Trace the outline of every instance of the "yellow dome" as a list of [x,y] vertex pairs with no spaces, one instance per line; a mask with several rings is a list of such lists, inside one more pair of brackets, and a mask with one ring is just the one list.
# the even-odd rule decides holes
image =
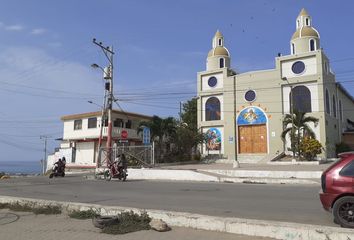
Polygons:
[[208,54],[208,57],[217,56],[229,56],[229,52],[228,51],[225,47],[218,46],[216,47],[215,48],[210,50]]
[[293,35],[291,39],[292,40],[297,39],[295,38],[308,37],[314,37],[319,38],[319,35],[317,31],[313,28],[309,26],[304,26],[304,27],[297,29],[295,33]]

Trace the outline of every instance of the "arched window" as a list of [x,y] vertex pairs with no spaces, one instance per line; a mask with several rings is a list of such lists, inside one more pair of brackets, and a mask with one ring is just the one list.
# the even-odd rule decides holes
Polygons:
[[310,19],[306,18],[306,26],[309,26],[309,20]]
[[310,41],[310,51],[314,51],[315,49],[315,41],[316,40],[312,39]]
[[326,90],[325,97],[325,101],[326,113],[329,114],[330,114],[330,106],[329,93],[327,89]]
[[339,115],[341,122],[343,119],[342,105],[342,104],[341,100],[339,100]]
[[291,53],[294,54],[295,54],[295,47],[294,43],[291,43]]
[[221,46],[222,46],[222,39],[218,39],[218,45]]
[[[309,89],[305,86],[297,86],[293,88],[292,91],[289,96],[290,104],[290,109],[293,108],[292,110],[304,113],[312,112],[311,101],[311,93]],[[293,101],[293,106],[292,104]]]
[[336,119],[337,116],[336,105],[336,100],[334,95],[333,94],[332,107],[333,111],[333,115]]
[[219,64],[220,68],[224,68],[224,64],[225,66],[224,62],[224,58],[220,58],[219,60]]
[[219,120],[221,119],[220,102],[218,98],[214,97],[210,97],[206,102],[205,107],[205,119],[206,121]]

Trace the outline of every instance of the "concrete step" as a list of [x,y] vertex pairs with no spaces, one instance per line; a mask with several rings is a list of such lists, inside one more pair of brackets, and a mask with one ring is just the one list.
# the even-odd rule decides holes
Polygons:
[[257,163],[263,159],[268,155],[266,154],[238,154],[237,156],[237,160],[241,163]]

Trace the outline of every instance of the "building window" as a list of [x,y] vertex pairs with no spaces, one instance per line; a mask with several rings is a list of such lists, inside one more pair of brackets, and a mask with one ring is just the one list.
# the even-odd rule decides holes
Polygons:
[[325,97],[326,113],[329,114],[330,114],[330,106],[329,93],[327,89],[326,90]]
[[256,98],[256,92],[253,90],[248,90],[245,94],[245,96],[244,97],[247,102],[253,102]]
[[127,122],[125,124],[125,128],[130,129],[131,129],[132,123],[132,121],[131,120],[127,120]]
[[310,19],[306,18],[306,26],[309,26],[309,20]]
[[78,120],[74,120],[74,130],[81,130],[82,128],[82,119]]
[[337,116],[336,105],[336,100],[334,95],[333,94],[332,107],[333,111],[333,115],[336,119]]
[[310,41],[310,51],[314,51],[315,49],[315,41],[316,40],[312,39]]
[[[312,112],[311,101],[311,93],[309,89],[307,87],[303,86],[297,86],[293,88],[289,95],[290,108],[290,110],[292,106],[292,111],[296,111],[304,113]],[[292,104],[293,101],[293,106]]]
[[300,21],[298,20],[297,20],[297,27],[298,29],[300,25]]
[[295,53],[295,47],[294,43],[291,43],[291,51],[294,56]]
[[97,118],[95,117],[93,118],[88,118],[88,126],[89,130],[91,128],[97,128]]
[[343,119],[342,104],[342,103],[340,99],[339,101],[339,117],[342,122]]
[[208,83],[209,87],[215,87],[217,84],[217,78],[213,76],[214,77],[210,77],[208,80]]
[[224,68],[224,64],[225,66],[224,62],[224,58],[220,58],[219,60],[219,64],[220,68]]
[[206,102],[205,107],[206,114],[205,117],[206,121],[219,120],[221,119],[220,102],[218,98],[214,97],[210,97]]
[[296,61],[295,64],[294,62],[291,68],[293,73],[296,74],[302,74],[305,70],[305,66],[304,62],[300,61]]
[[218,45],[221,46],[222,46],[222,39],[218,39]]
[[114,120],[113,125],[114,127],[118,127],[122,128],[123,126],[123,120],[119,118],[118,118]]

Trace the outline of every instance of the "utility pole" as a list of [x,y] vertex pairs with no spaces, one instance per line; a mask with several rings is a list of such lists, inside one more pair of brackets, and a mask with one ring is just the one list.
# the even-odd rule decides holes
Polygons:
[[[107,81],[105,87],[108,94],[107,95],[107,103],[106,107],[108,118],[108,125],[107,140],[106,147],[108,152],[107,157],[109,162],[111,162],[112,142],[112,104],[114,99],[113,94],[113,58],[114,52],[112,47],[107,46],[107,47],[103,46],[102,42],[97,42],[95,38],[94,37],[93,42],[93,43],[99,47],[100,47],[109,62],[109,66],[104,69],[103,68],[104,78]],[[98,67],[97,63],[96,66]]]
[[43,135],[39,137],[41,138],[39,139],[44,139],[44,157],[42,163],[42,173],[44,176],[46,169],[47,153],[47,142],[48,136]]
[[180,101],[179,104],[179,111],[180,123],[182,123],[182,107],[183,101]]

